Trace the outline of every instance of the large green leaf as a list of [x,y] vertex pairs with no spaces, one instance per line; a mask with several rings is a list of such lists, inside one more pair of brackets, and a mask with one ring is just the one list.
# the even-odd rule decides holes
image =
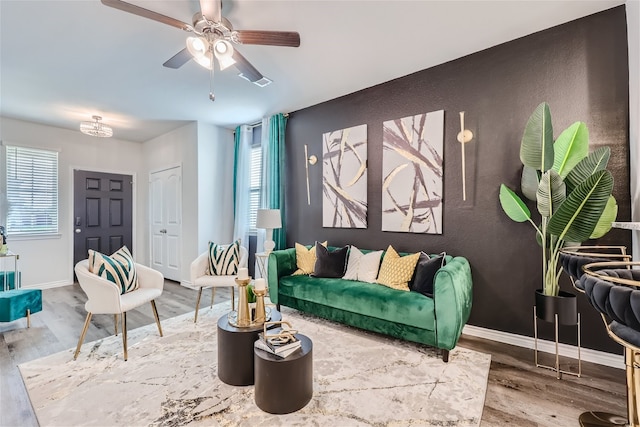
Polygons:
[[553,144],[553,133],[550,110],[547,103],[543,101],[535,110],[530,117],[525,127],[521,143],[520,154],[520,159],[524,165],[540,171],[545,171],[551,168],[553,164],[554,151]]
[[540,172],[533,168],[524,165],[521,178],[521,187],[523,195],[528,199],[532,201],[536,201],[536,195],[539,184],[540,178]]
[[500,187],[499,197],[502,208],[507,215],[514,221],[519,222],[524,222],[530,220],[531,214],[528,208],[517,194],[503,184]]
[[611,194],[613,186],[613,177],[609,171],[603,170],[595,173],[572,191],[549,220],[548,229],[551,234],[556,235],[559,239],[577,242],[583,242],[589,239],[599,220]]
[[588,156],[580,161],[570,172],[565,179],[568,191],[572,191],[576,187],[596,172],[606,169],[610,156],[610,147],[599,147],[588,155]]
[[542,217],[551,217],[561,204],[566,198],[566,187],[560,175],[551,168],[542,175],[536,196],[538,210]]
[[572,169],[583,159],[589,154],[589,134],[586,124],[582,122],[576,122],[559,135],[554,144],[554,158],[553,169],[564,179]]
[[618,206],[616,201],[614,197],[610,196],[608,200],[604,210],[593,232],[590,237],[590,239],[597,239],[605,235],[612,228],[612,224],[616,219],[618,210]]

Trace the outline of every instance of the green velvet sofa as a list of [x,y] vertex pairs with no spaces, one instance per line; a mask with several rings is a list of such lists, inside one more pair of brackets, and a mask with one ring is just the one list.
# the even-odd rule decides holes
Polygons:
[[442,350],[442,358],[447,363],[450,350],[455,347],[470,314],[472,303],[472,279],[470,266],[466,258],[446,256],[447,263],[435,273],[433,299],[420,293],[397,290],[378,284],[331,278],[316,278],[304,275],[291,275],[296,269],[296,252],[294,248],[272,251],[268,259],[268,282],[270,299],[278,308],[282,305],[356,327],[435,347]]

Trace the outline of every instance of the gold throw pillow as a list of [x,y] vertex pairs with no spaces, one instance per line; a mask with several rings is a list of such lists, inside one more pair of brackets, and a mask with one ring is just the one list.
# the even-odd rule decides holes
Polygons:
[[[309,275],[314,273],[314,268],[316,260],[315,244],[309,250],[305,246],[295,242],[296,258],[297,269],[292,275]],[[321,244],[326,247],[327,245],[327,240]]]
[[387,286],[391,288],[406,291],[410,291],[408,284],[412,277],[417,263],[421,253],[418,253],[404,256],[400,256],[390,244],[387,250],[382,261],[377,281],[377,283]]

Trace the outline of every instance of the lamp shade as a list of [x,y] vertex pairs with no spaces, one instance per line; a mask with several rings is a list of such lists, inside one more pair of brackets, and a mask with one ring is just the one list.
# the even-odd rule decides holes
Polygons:
[[281,216],[279,209],[258,209],[257,214],[256,224],[256,228],[265,229],[278,229],[282,227]]

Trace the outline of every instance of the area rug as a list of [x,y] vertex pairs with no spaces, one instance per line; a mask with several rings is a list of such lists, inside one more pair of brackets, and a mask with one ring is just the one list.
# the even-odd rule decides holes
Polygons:
[[123,360],[121,338],[113,336],[84,345],[77,361],[73,361],[73,349],[23,364],[19,367],[40,426],[182,426],[476,426],[480,424],[486,392],[490,355],[458,347],[451,352],[449,363],[444,363],[434,349],[349,327],[283,308],[284,319],[313,340],[313,398],[302,410],[288,415],[273,415],[263,412],[254,403],[253,386],[235,387],[221,382],[217,376],[217,319],[229,309],[228,303],[201,310],[197,324],[193,324],[193,312],[163,321],[164,338],[159,337],[155,323],[129,332],[128,362]]

